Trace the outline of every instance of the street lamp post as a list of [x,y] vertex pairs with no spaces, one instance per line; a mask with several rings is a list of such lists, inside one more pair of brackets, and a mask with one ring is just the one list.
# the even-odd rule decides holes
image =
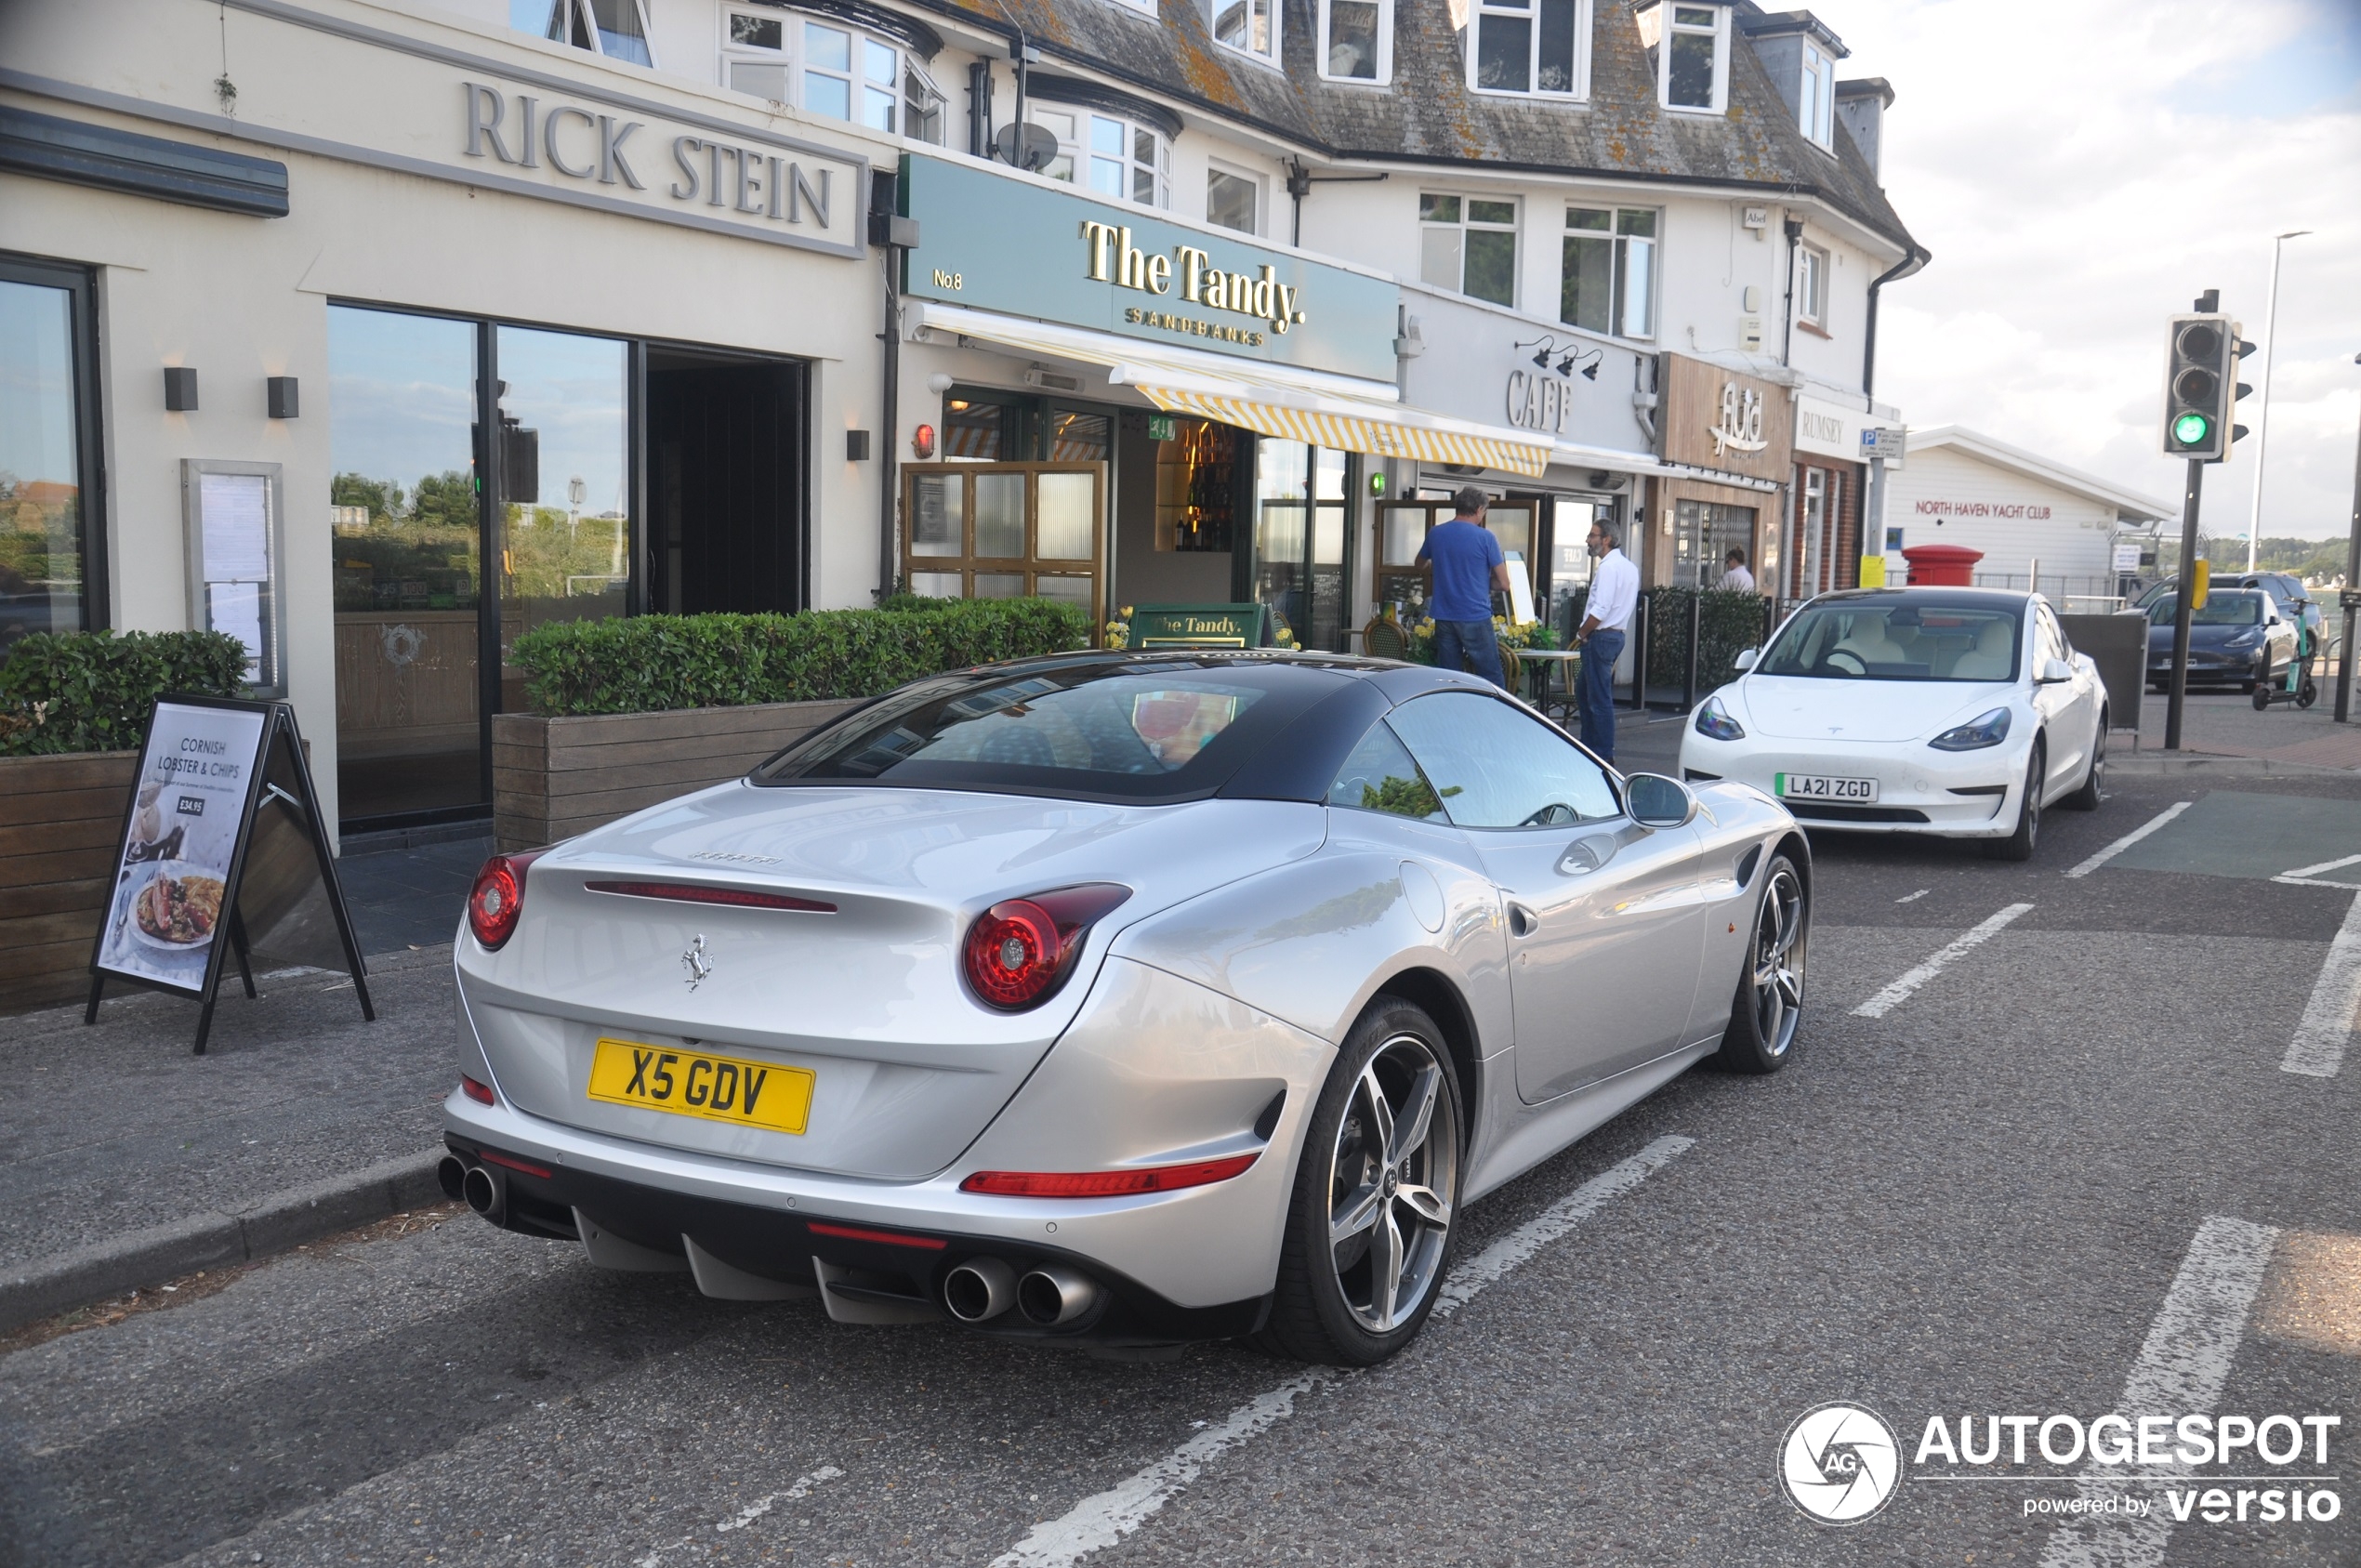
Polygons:
[[2253,489],[2249,534],[2248,572],[2256,571],[2260,520],[2262,503],[2272,379],[2275,372],[2275,300],[2282,247],[2286,239],[2309,234],[2310,231],[2291,231],[2275,236],[2272,270],[2266,301],[2264,345],[2265,361],[2258,418],[2256,452],[2257,468]]
[[[2354,669],[2353,648],[2357,613],[2361,613],[2361,445],[2357,445],[2354,499],[2350,528],[2347,571],[2340,605],[2342,624],[2339,650],[2339,674],[2333,718],[2341,723],[2349,721]],[[2361,354],[2354,355],[2354,362],[2361,365]]]

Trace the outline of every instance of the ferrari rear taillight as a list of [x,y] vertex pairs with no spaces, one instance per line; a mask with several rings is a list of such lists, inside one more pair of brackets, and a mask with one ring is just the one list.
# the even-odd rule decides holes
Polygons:
[[1260,1153],[1247,1153],[1175,1166],[1084,1172],[1039,1172],[978,1171],[960,1183],[963,1192],[998,1195],[1061,1199],[1128,1196],[1175,1191],[1217,1183],[1238,1176],[1254,1165]]
[[1088,884],[995,903],[971,925],[964,944],[963,966],[971,989],[983,1004],[1001,1010],[1022,1010],[1049,997],[1070,970],[1090,924],[1128,898],[1131,889],[1115,884]]
[[545,851],[538,850],[511,855],[494,855],[481,868],[467,903],[469,926],[478,942],[488,951],[499,949],[513,932],[520,915],[528,866]]

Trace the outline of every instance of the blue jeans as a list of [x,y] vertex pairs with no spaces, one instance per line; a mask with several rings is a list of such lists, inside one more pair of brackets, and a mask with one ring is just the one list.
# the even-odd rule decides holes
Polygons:
[[1435,623],[1434,651],[1437,667],[1471,673],[1503,686],[1507,684],[1492,620],[1452,621],[1437,619]]
[[1625,632],[1602,628],[1593,632],[1583,645],[1577,700],[1581,742],[1603,760],[1614,761],[1616,723],[1613,697],[1614,670],[1627,640]]

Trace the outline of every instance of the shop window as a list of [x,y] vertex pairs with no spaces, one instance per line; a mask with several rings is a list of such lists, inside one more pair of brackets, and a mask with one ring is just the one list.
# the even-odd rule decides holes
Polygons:
[[[1434,499],[1388,503],[1379,507],[1377,531],[1378,552],[1373,574],[1376,598],[1381,607],[1391,604],[1422,608],[1429,595],[1428,576],[1416,559],[1428,532],[1455,514],[1449,500]],[[1537,503],[1527,500],[1494,500],[1487,508],[1485,524],[1500,545],[1505,559],[1511,560],[1532,583],[1537,577],[1532,545],[1536,532]]]
[[1001,404],[961,398],[946,399],[942,450],[946,458],[992,461],[1003,456],[1004,409]]
[[1227,554],[1233,550],[1235,487],[1234,454],[1237,436],[1228,428],[1205,420],[1179,417],[1173,420],[1173,435],[1158,443],[1155,548],[1165,552]]
[[1084,605],[1096,617],[1100,613],[1106,467],[1096,463],[996,463],[991,466],[932,464],[905,466],[904,515],[909,519],[904,554],[904,576],[913,593],[934,598],[1047,598]]
[[1260,233],[1262,182],[1249,176],[1225,169],[1217,165],[1209,168],[1207,181],[1207,221],[1250,235]]
[[1806,244],[1798,247],[1796,294],[1798,318],[1802,323],[1825,330],[1829,257],[1827,250]]
[[1105,414],[1054,410],[1049,414],[1049,457],[1052,462],[1066,463],[1110,461],[1113,448],[1113,419]]
[[1424,193],[1419,197],[1422,230],[1421,276],[1426,283],[1504,306],[1515,303],[1516,246],[1518,208],[1516,201]]
[[1744,550],[1748,560],[1754,559],[1754,513],[1753,509],[1685,499],[1675,502],[1673,581],[1677,586],[1710,588],[1719,586],[1729,549]]
[[1392,0],[1320,0],[1321,73],[1326,79],[1381,86],[1391,81]]
[[1833,64],[1828,56],[1808,39],[1801,45],[1801,73],[1798,101],[1799,125],[1808,138],[1824,149],[1832,148],[1833,114]]
[[1801,493],[1800,532],[1801,535],[1800,575],[1797,589],[1803,596],[1817,594],[1831,586],[1828,577],[1828,564],[1831,547],[1830,527],[1835,508],[1829,472],[1819,468],[1804,468]]
[[1213,13],[1212,31],[1218,43],[1276,65],[1280,50],[1280,24],[1277,0],[1212,0]]
[[509,0],[510,27],[610,58],[651,68],[654,65],[643,0]]
[[1654,336],[1654,310],[1659,214],[1652,209],[1612,209],[1571,205],[1566,209],[1565,232],[1562,244],[1561,321],[1602,334],[1644,338]]
[[31,632],[75,632],[105,623],[98,587],[104,578],[96,555],[100,525],[94,504],[98,470],[92,303],[89,275],[79,269],[0,260],[0,659],[18,639]]
[[1580,98],[1588,96],[1589,47],[1591,20],[1589,0],[1478,0],[1471,19],[1474,33],[1473,47],[1466,50],[1470,86],[1478,91]]
[[1684,5],[1673,0],[1648,0],[1636,14],[1643,44],[1648,50],[1657,80],[1659,101],[1667,108],[1719,114],[1725,111],[1727,89],[1730,7],[1725,4]]

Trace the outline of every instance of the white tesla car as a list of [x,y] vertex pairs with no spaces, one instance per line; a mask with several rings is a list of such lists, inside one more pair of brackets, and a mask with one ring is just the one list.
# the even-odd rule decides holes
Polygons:
[[2091,658],[2075,652],[2046,600],[2024,593],[1966,588],[1897,588],[1835,592],[1810,600],[1784,624],[1766,649],[1739,655],[1740,677],[1701,702],[1683,735],[1682,765],[1688,782],[1734,780],[1756,785],[1814,828],[1932,834],[1981,839],[1994,858],[2022,860],[2032,855],[2046,806],[2095,810],[2101,797],[2108,718],[2104,689]]

